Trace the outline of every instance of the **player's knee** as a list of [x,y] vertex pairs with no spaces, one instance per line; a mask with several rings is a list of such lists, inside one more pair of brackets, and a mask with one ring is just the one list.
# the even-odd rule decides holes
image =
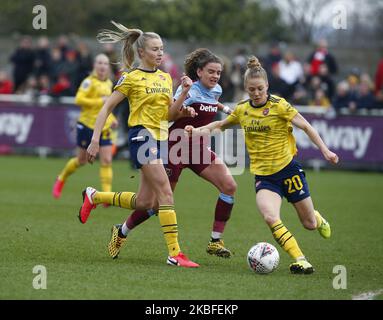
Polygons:
[[228,195],[234,195],[237,189],[237,185],[235,181],[233,180],[231,180],[224,184],[223,188],[222,188],[221,192]]
[[139,197],[137,197],[136,202],[136,207],[143,210],[149,209],[154,207],[156,202],[151,199]]
[[110,166],[112,163],[112,158],[107,157],[105,158],[104,158],[100,161],[102,166]]
[[80,157],[79,159],[78,157],[78,162],[80,166],[82,166],[86,164],[87,163],[87,159],[84,157]]
[[159,203],[169,204],[173,204],[173,193],[171,189],[166,188],[165,190],[161,190],[158,195],[158,197]]
[[264,220],[265,221],[267,225],[271,226],[277,222],[279,220],[281,220],[277,217],[274,216],[276,215],[269,214],[271,215],[267,215],[267,214],[263,216]]

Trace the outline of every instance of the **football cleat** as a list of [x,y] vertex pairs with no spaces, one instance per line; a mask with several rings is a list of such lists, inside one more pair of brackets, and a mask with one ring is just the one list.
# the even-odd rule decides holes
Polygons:
[[57,176],[52,191],[52,193],[53,197],[57,199],[61,197],[62,190],[64,186],[65,182],[60,180]]
[[96,208],[96,204],[93,203],[93,196],[97,191],[97,190],[91,187],[87,187],[82,193],[83,199],[83,203],[81,207],[80,208],[78,217],[81,223],[85,224],[92,210]]
[[296,274],[310,274],[314,272],[315,271],[312,265],[306,260],[302,260],[294,262],[290,265],[290,269],[291,273]]
[[169,256],[168,255],[167,262],[168,265],[177,266],[189,268],[194,268],[199,267],[199,264],[195,263],[188,259],[188,257],[181,252],[176,256],[171,257]]
[[327,220],[325,220],[322,216],[322,222],[318,229],[317,229],[320,234],[323,238],[327,239],[331,237],[331,229],[330,225]]
[[207,247],[206,252],[211,255],[217,255],[215,256],[226,258],[230,258],[232,255],[231,251],[228,249],[224,247],[224,243],[222,239],[218,240],[220,241],[214,241],[216,242],[211,241],[209,242]]
[[111,234],[111,239],[108,245],[108,247],[109,255],[114,259],[118,258],[119,253],[122,246],[125,242],[126,241],[126,237],[127,236],[123,237],[119,235],[119,231],[122,226],[122,224],[117,224],[112,227]]

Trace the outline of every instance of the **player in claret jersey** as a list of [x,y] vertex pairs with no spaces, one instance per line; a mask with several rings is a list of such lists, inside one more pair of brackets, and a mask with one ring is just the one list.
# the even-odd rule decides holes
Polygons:
[[240,102],[226,119],[197,128],[190,126],[185,127],[185,131],[190,135],[207,135],[218,129],[223,130],[235,124],[240,124],[245,134],[245,141],[250,159],[250,170],[255,176],[256,203],[260,212],[277,242],[290,256],[294,261],[290,266],[290,272],[300,274],[308,274],[314,272],[314,268],[306,259],[295,238],[281,221],[280,212],[283,197],[293,204],[304,227],[310,230],[318,230],[322,237],[329,238],[331,234],[330,225],[314,207],[310,194],[304,171],[301,166],[294,158],[297,151],[292,125],[302,129],[322,153],[325,159],[334,164],[338,163],[338,156],[329,150],[317,132],[305,119],[302,115],[283,98],[268,94],[268,83],[267,74],[256,57],[251,57],[248,62],[248,68],[244,77],[245,89],[251,99]]
[[[196,113],[195,117],[183,117],[176,120],[169,129],[169,144],[168,161],[166,168],[173,192],[183,169],[188,168],[201,177],[214,185],[218,189],[219,194],[215,208],[214,219],[210,240],[207,247],[207,253],[226,258],[231,257],[232,252],[224,246],[222,238],[226,223],[229,220],[234,202],[234,196],[236,189],[236,184],[229,170],[223,161],[210,149],[209,138],[201,137],[194,139],[184,139],[184,129],[185,125],[201,126],[211,123],[219,110],[230,114],[230,109],[217,102],[223,91],[218,83],[222,70],[223,64],[220,59],[207,49],[200,48],[188,55],[185,61],[185,72],[194,82],[184,102],[184,106],[192,107]],[[151,209],[147,211],[134,211],[125,223],[127,229],[131,230],[154,214],[155,210]],[[173,99],[178,99],[182,93],[182,87],[179,87]]]

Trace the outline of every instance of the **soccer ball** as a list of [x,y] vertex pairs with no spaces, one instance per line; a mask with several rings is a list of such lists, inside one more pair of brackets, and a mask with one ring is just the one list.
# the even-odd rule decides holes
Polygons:
[[254,245],[249,251],[247,255],[247,261],[250,269],[258,273],[264,274],[269,273],[276,269],[279,263],[279,254],[276,248],[272,245],[266,242],[261,242]]

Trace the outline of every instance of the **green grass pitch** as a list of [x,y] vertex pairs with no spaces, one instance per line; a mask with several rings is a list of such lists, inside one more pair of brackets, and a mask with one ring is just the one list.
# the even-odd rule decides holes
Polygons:
[[[382,174],[326,171],[318,172],[307,170],[308,180],[315,205],[332,224],[333,236],[330,240],[323,240],[316,231],[307,231],[301,225],[292,207],[285,200],[282,209],[282,219],[298,241],[302,249],[317,271],[311,275],[291,275],[288,268],[290,261],[289,256],[278,247],[256,209],[252,175],[247,172],[235,178],[238,188],[231,220],[227,225],[224,237],[226,245],[235,252],[235,257],[226,260],[208,255],[205,251],[210,235],[217,192],[214,187],[187,170],[182,174],[175,196],[181,246],[184,252],[201,265],[198,269],[175,268],[166,265],[167,250],[156,216],[131,232],[118,260],[110,260],[107,251],[111,225],[123,222],[130,212],[119,208],[97,208],[84,226],[78,222],[77,213],[81,203],[81,191],[87,185],[99,187],[98,164],[86,166],[71,176],[66,185],[61,200],[51,198],[51,190],[55,177],[65,163],[66,159],[41,159],[29,157],[2,157],[0,159],[1,230],[0,299],[191,299],[195,300],[242,299],[246,300],[265,299],[350,299],[357,294],[380,291],[383,287],[383,202],[382,198],[383,184]],[[281,259],[278,269],[270,275],[258,275],[249,270],[246,260],[246,253],[252,245],[261,241],[271,242],[278,248]],[[136,191],[139,180],[139,172],[131,169],[128,161],[114,161],[114,191]],[[47,289],[33,289],[32,282],[36,275],[32,271],[35,265],[44,265],[47,271]],[[333,289],[333,282],[337,274],[332,271],[337,264],[346,267],[347,289]]]

